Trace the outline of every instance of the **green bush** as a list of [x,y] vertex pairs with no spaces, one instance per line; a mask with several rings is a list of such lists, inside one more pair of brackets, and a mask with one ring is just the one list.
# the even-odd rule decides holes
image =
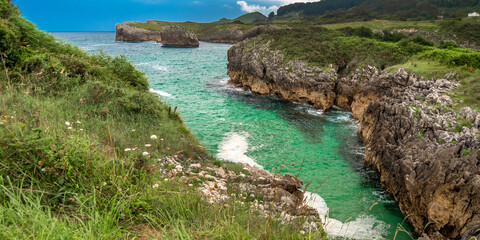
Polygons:
[[440,42],[438,47],[443,49],[448,48],[458,48],[459,46],[455,41],[451,40],[449,41],[440,41]]

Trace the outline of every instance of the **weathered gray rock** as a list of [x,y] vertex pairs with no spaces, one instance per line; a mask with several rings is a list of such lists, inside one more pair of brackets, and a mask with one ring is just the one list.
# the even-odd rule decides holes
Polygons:
[[155,41],[159,42],[161,39],[160,33],[159,32],[151,31],[134,27],[127,25],[130,23],[135,23],[133,22],[127,22],[123,24],[116,24],[116,32],[115,41],[120,42],[132,42],[151,41]]
[[160,42],[163,46],[172,47],[197,47],[199,46],[199,42],[197,36],[191,31],[190,31],[178,26],[166,26],[168,27],[163,27],[162,31],[160,33],[161,38]]
[[317,108],[325,110],[329,109],[333,106],[336,94],[334,93],[336,73],[334,70],[328,71],[312,66],[308,66],[306,62],[302,61],[292,61],[285,65],[283,54],[279,51],[273,51],[269,49],[269,44],[261,45],[258,47],[254,47],[252,42],[243,41],[229,49],[228,54],[228,74],[231,79],[230,83],[242,87],[255,93],[266,95],[277,95],[288,100],[312,104]]

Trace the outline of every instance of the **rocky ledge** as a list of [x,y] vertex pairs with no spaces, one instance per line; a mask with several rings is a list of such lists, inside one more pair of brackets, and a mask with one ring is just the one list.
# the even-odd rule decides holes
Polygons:
[[196,35],[191,31],[190,31],[178,26],[166,26],[168,27],[163,27],[162,31],[160,33],[161,38],[160,42],[163,46],[170,47],[198,47],[199,45],[199,41]]
[[154,41],[158,42],[162,39],[159,32],[151,31],[143,29],[136,28],[129,25],[127,24],[136,23],[134,22],[127,22],[123,24],[116,24],[116,32],[115,41],[120,42],[133,42],[150,41]]
[[260,94],[274,94],[289,100],[310,103],[317,108],[328,110],[334,105],[352,111],[352,117],[359,120],[358,134],[365,144],[364,160],[367,165],[377,170],[383,187],[390,196],[398,202],[401,211],[417,233],[425,239],[469,239],[473,236],[479,237],[480,221],[480,143],[479,137],[480,114],[468,108],[454,110],[454,102],[447,94],[458,86],[454,79],[455,73],[448,74],[444,79],[426,79],[401,69],[389,74],[370,66],[363,69],[358,69],[346,76],[339,76],[334,68],[323,69],[311,66],[301,61],[286,61],[281,52],[269,50],[268,44],[252,46],[242,42],[231,48],[228,53],[228,73],[231,78],[231,83]]
[[158,159],[158,164],[162,167],[160,171],[161,176],[167,181],[174,179],[178,179],[186,185],[197,190],[210,204],[222,204],[229,200],[234,200],[243,205],[247,204],[252,208],[254,208],[261,214],[265,216],[276,217],[286,224],[297,218],[304,220],[303,227],[306,231],[316,231],[322,228],[322,223],[317,210],[309,206],[309,202],[313,195],[307,194],[300,190],[303,186],[303,182],[294,176],[289,174],[280,175],[272,173],[259,167],[246,164],[240,164],[241,172],[229,170],[223,167],[211,164],[212,160],[207,157],[196,162],[192,162],[191,159],[181,155],[175,155],[175,156]]

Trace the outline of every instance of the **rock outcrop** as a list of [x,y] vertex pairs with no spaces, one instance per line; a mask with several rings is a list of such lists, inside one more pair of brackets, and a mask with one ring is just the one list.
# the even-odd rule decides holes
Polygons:
[[241,173],[227,170],[219,166],[209,167],[203,164],[212,160],[207,157],[196,163],[190,162],[190,158],[176,155],[171,157],[166,157],[157,160],[160,166],[170,166],[167,168],[162,168],[160,172],[161,176],[168,180],[178,177],[184,184],[194,187],[192,183],[202,182],[196,189],[210,204],[221,204],[230,199],[235,200],[242,205],[247,204],[251,207],[257,209],[259,213],[266,217],[279,216],[283,222],[289,223],[296,218],[301,218],[306,220],[304,227],[305,230],[314,231],[321,229],[321,221],[318,211],[308,205],[309,197],[304,195],[304,192],[300,190],[303,186],[303,181],[290,174],[281,175],[272,173],[259,167],[246,164],[242,164],[243,169]]
[[286,62],[280,51],[271,51],[266,44],[253,46],[251,41],[237,44],[229,50],[229,60],[228,71],[232,83],[261,94],[275,94],[288,100],[312,103],[317,108],[328,110],[334,104],[352,111],[352,116],[360,121],[358,134],[365,144],[364,160],[367,165],[377,170],[383,187],[390,196],[397,201],[401,210],[417,233],[421,234],[425,233],[424,239],[466,239],[479,234],[480,218],[480,143],[479,137],[480,113],[467,108],[456,111],[452,107],[454,102],[447,94],[458,85],[449,79],[433,79],[427,80],[401,69],[392,73],[382,72],[371,66],[361,70],[357,69],[347,76],[339,77],[333,69],[325,70],[309,66],[300,61]]
[[231,83],[253,92],[265,95],[277,95],[287,100],[313,104],[317,108],[325,110],[329,109],[333,106],[336,95],[334,92],[336,72],[332,69],[324,70],[317,67],[309,66],[303,61],[295,61],[285,64],[285,60],[280,51],[270,51],[268,44],[259,46],[254,49],[253,43],[244,41],[229,49],[228,54],[228,74],[231,79]]
[[170,47],[198,47],[199,45],[199,41],[196,35],[191,31],[190,31],[178,26],[165,26],[167,27],[163,27],[162,31],[160,32],[161,40],[159,41],[163,46]]
[[134,42],[149,41],[153,41],[160,42],[161,38],[160,33],[155,31],[151,31],[134,27],[133,27],[127,24],[134,23],[136,22],[127,22],[123,24],[116,24],[116,32],[115,41],[120,42]]

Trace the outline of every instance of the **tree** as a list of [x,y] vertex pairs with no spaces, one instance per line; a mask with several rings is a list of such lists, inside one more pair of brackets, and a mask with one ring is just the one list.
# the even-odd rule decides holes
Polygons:
[[268,15],[268,21],[272,21],[275,16],[275,14],[273,11],[269,13],[271,14]]

